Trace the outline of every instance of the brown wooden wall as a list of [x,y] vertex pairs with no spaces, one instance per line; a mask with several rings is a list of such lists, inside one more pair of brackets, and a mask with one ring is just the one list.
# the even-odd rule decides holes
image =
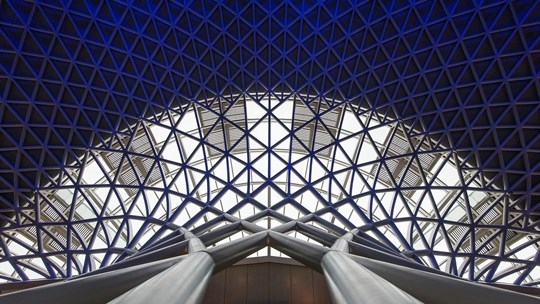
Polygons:
[[204,304],[239,303],[331,303],[323,275],[305,266],[281,261],[277,262],[270,262],[248,263],[232,266],[213,275],[207,289]]

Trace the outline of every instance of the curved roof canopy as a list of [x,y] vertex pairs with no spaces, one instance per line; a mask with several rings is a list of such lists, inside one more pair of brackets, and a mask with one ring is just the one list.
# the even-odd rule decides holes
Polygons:
[[308,3],[249,3],[245,5],[194,1],[188,4],[165,1],[129,4],[104,0],[95,5],[75,0],[68,5],[45,2],[1,1],[0,12],[0,277],[8,281],[44,277],[68,277],[105,266],[181,227],[193,230],[225,213],[270,229],[281,223],[315,215],[334,228],[333,232],[357,230],[423,264],[473,280],[506,282],[534,286],[540,283],[538,218],[540,205],[540,101],[540,5],[535,1],[471,3],[475,1],[431,1],[409,4],[380,1]]

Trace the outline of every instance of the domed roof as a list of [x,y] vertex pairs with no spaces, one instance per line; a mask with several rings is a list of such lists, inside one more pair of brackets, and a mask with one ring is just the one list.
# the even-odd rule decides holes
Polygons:
[[100,2],[95,5],[76,0],[69,3],[2,1],[0,7],[0,166],[1,246],[0,276],[9,281],[38,277],[68,277],[107,265],[180,227],[192,229],[225,213],[272,229],[276,223],[315,215],[333,226],[337,234],[352,230],[362,232],[421,263],[473,280],[498,281],[537,286],[540,275],[537,264],[540,185],[540,81],[539,2],[533,1],[475,3],[471,1],[428,1],[409,4],[397,1],[327,2],[255,2],[243,4],[156,1],[151,3]]

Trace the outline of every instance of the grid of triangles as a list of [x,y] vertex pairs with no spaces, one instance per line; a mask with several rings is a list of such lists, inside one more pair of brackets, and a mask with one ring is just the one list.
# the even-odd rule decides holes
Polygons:
[[[111,263],[117,255],[143,244],[156,229],[156,239],[176,223],[191,228],[225,211],[242,219],[268,207],[292,218],[311,213],[325,215],[341,229],[360,227],[394,249],[407,252],[427,264],[471,279],[536,284],[535,254],[538,249],[539,147],[540,98],[539,67],[540,10],[536,1],[495,1],[476,5],[469,1],[430,1],[414,4],[381,1],[310,3],[247,3],[243,6],[195,1],[186,5],[162,0],[149,3],[101,2],[90,4],[75,0],[68,5],[4,0],[0,5],[0,116],[1,270],[8,281],[36,276],[69,276]],[[286,141],[267,135],[268,141],[245,133],[264,125],[290,139],[290,150],[280,147]],[[340,130],[347,130],[368,158],[349,150]],[[298,110],[286,125],[282,116],[273,113],[282,103]],[[435,182],[448,168],[456,169],[457,183]],[[346,113],[354,113],[361,128],[343,128]],[[191,114],[201,124],[194,128],[182,125]],[[467,215],[449,219],[450,211],[462,208]],[[252,121],[248,116],[247,105],[260,107]],[[370,135],[378,129],[388,130],[381,139]],[[233,161],[247,168],[230,173]],[[297,169],[304,160],[310,169],[302,173]],[[290,158],[274,151],[287,150]],[[203,161],[194,161],[203,153]]]

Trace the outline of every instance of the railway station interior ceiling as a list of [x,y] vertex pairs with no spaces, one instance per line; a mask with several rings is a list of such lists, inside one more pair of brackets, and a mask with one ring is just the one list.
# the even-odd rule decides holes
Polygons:
[[[540,283],[539,249],[540,147],[540,4],[536,1],[368,1],[259,1],[240,3],[201,1],[136,1],[128,4],[121,1],[0,1],[0,278],[5,281],[71,277],[110,265],[181,227],[191,230],[225,213],[239,219],[258,218],[253,222],[266,230],[313,214],[334,227],[334,231],[358,231],[419,263],[474,281],[536,286]],[[252,256],[284,255],[274,249],[264,248]],[[243,230],[219,242],[226,243],[249,234]],[[296,231],[289,235],[318,245],[315,240]],[[281,217],[256,216],[270,209]],[[329,230],[310,220],[312,226]]]

